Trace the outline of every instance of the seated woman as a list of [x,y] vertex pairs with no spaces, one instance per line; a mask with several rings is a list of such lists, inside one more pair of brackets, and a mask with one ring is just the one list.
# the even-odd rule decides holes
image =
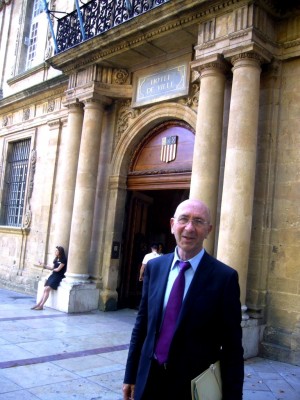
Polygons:
[[57,246],[55,252],[55,258],[53,261],[53,266],[43,265],[43,268],[53,271],[46,281],[44,287],[44,291],[42,297],[38,303],[30,309],[39,310],[43,310],[43,307],[47,300],[50,294],[51,290],[57,290],[58,287],[61,281],[65,276],[66,269],[67,265],[67,260],[65,254],[64,248],[60,246]]

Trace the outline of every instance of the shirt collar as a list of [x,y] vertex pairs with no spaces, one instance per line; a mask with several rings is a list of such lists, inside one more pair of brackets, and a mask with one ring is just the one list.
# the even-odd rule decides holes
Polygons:
[[[194,272],[195,272],[205,252],[205,250],[203,247],[202,249],[197,255],[190,259],[185,261],[189,261]],[[177,261],[179,261],[181,260],[178,255],[178,248],[177,245],[175,249],[173,261],[171,267],[171,271],[176,265]]]

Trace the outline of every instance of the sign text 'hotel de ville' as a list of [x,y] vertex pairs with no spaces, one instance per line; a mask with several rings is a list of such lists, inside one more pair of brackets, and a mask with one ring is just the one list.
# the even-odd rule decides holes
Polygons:
[[132,105],[135,107],[167,100],[173,98],[183,96],[188,94],[188,63],[184,62],[179,65],[171,66],[161,70],[141,73],[137,74],[135,78],[135,94]]

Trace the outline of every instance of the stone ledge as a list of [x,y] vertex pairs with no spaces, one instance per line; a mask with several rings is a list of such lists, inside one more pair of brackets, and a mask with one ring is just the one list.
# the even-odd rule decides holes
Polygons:
[[[98,309],[99,297],[99,289],[97,289],[96,284],[88,282],[84,283],[67,283],[63,280],[56,291],[52,290],[48,299],[44,306],[51,308],[64,312],[68,313],[87,312]],[[41,298],[44,288],[45,279],[39,281],[38,285],[37,300]]]

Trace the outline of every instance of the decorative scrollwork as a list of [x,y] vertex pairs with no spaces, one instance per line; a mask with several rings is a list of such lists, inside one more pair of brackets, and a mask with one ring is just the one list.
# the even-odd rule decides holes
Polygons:
[[49,113],[54,111],[55,107],[55,102],[53,99],[48,101],[48,105],[47,112]]
[[178,169],[180,168],[174,169],[175,168],[172,168],[168,169],[151,170],[133,171],[129,171],[128,174],[130,176],[135,176],[154,175],[161,175],[173,173],[184,173],[193,171],[190,169],[192,168]]
[[119,85],[125,84],[129,75],[127,70],[123,69],[116,69],[115,71],[114,69],[112,83],[117,84],[121,84]]
[[29,180],[28,193],[28,197],[26,198],[30,199],[32,195],[34,184],[34,178],[36,166],[37,156],[36,150],[32,148],[30,160]]
[[8,125],[8,116],[4,116],[2,120],[2,126],[4,127]]
[[23,222],[22,227],[26,229],[30,227],[32,218],[32,213],[29,207],[25,214],[23,220]]
[[23,120],[25,120],[25,121],[29,119],[30,117],[30,108],[27,108],[23,110]]
[[191,88],[190,93],[188,98],[180,99],[179,98],[178,102],[192,108],[197,108],[198,104],[199,97],[200,85],[198,82],[194,82],[191,86]]
[[136,118],[141,112],[141,110],[139,109],[134,109],[129,105],[131,105],[130,100],[126,100],[128,101],[123,102],[119,111],[118,125],[117,128],[117,136],[120,137],[124,131],[128,128],[129,124],[129,120],[132,119]]
[[[154,8],[166,3],[171,0],[133,0],[130,8],[127,0],[120,0],[116,1],[112,0],[92,0],[80,7],[84,29],[85,40],[92,38],[105,32],[131,19],[147,12]],[[74,10],[73,12],[63,17],[58,20],[57,35],[57,41],[58,53],[59,53],[80,43],[83,41],[83,37],[80,26],[77,10]]]

